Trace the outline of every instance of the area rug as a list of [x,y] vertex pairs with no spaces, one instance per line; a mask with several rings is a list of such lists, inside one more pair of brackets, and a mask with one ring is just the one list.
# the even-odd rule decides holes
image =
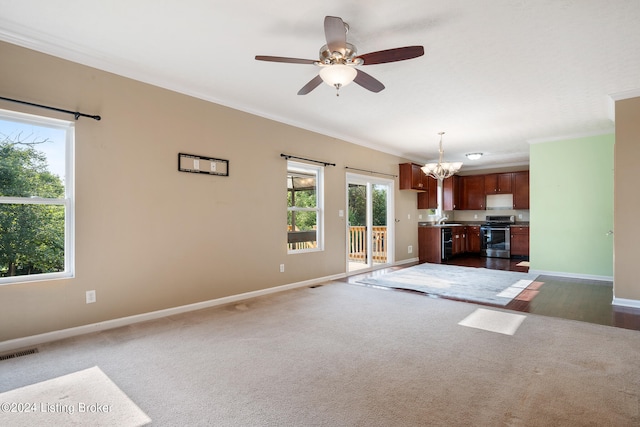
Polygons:
[[424,263],[380,276],[363,279],[358,281],[363,284],[416,291],[436,296],[465,301],[485,303],[500,306],[505,306],[536,280],[537,275],[533,274],[509,271]]
[[0,426],[43,426],[47,425],[82,426],[142,426],[151,423],[151,419],[97,367],[88,369],[9,391],[0,394]]

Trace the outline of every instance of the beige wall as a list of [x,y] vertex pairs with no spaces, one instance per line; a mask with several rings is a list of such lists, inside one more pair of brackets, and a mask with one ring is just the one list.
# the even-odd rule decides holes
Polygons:
[[[76,122],[76,278],[0,286],[0,341],[33,335],[288,284],[345,273],[345,221],[337,212],[345,209],[345,166],[397,175],[400,158],[110,74],[1,42],[0,93],[4,96],[103,116],[101,122],[83,118]],[[325,169],[326,251],[316,253],[291,255],[286,254],[286,163],[280,153],[337,163]],[[417,210],[415,192],[395,191],[396,263],[417,256],[406,252],[408,244],[417,249]],[[177,172],[178,151],[230,160],[230,177],[217,177]],[[66,119],[73,117],[0,101],[0,108]],[[97,303],[85,304],[85,291],[96,290]],[[286,273],[279,273],[279,264],[285,264]]]
[[640,158],[640,98],[633,98],[616,102],[615,108],[616,122],[616,139],[614,151],[615,170],[614,175],[615,188],[614,202],[614,299],[630,300],[634,306],[640,305],[640,281],[638,277],[638,257],[640,253],[640,224],[637,214],[640,210],[640,193],[637,186],[640,181],[640,168],[637,163]]

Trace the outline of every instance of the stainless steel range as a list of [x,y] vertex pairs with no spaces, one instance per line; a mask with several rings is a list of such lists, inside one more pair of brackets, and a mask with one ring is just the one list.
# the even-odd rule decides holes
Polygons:
[[481,225],[480,229],[481,243],[481,256],[499,258],[510,258],[510,226],[515,223],[515,216],[509,216],[487,215],[485,223]]

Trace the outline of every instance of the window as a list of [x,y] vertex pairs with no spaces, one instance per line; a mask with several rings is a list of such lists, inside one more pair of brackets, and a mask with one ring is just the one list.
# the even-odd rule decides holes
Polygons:
[[288,211],[288,253],[294,253],[323,250],[323,167],[288,161],[287,185]]
[[0,110],[0,284],[60,278],[73,276],[73,158],[74,123],[66,121]]

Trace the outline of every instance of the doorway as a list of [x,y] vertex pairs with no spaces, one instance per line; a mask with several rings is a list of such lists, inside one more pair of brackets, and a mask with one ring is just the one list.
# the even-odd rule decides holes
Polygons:
[[393,263],[393,228],[389,225],[394,223],[393,216],[393,195],[394,181],[390,180],[355,174],[347,173],[347,210],[348,214],[347,223],[347,271],[352,272],[387,265]]

